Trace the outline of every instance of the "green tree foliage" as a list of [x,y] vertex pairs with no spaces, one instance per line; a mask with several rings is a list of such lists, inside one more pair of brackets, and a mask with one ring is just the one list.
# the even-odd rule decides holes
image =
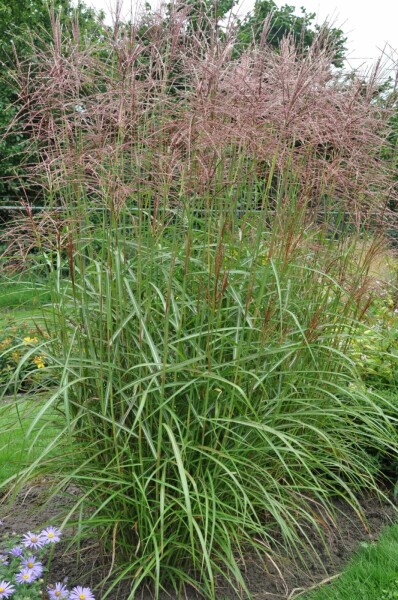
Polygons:
[[[311,46],[315,38],[321,32],[321,27],[314,23],[316,14],[307,12],[302,6],[301,10],[302,16],[295,15],[295,6],[285,5],[279,9],[273,0],[257,0],[252,11],[246,15],[239,25],[238,36],[241,43],[244,47],[254,41],[260,41],[264,27],[264,22],[271,16],[267,38],[267,42],[277,48],[285,35],[291,35],[296,43],[304,49]],[[333,45],[335,53],[334,64],[338,67],[342,66],[346,50],[345,46],[346,38],[342,30],[337,28],[325,28],[326,37]]]

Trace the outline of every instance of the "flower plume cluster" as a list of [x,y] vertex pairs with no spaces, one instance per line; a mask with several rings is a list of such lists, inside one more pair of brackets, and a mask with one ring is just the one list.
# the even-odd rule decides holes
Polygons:
[[[333,50],[319,38],[305,54],[287,37],[276,50],[267,45],[266,39],[240,52],[232,27],[220,36],[217,26],[202,15],[195,30],[190,29],[188,7],[176,3],[168,16],[156,14],[142,22],[103,31],[99,41],[83,40],[76,32],[76,23],[72,35],[61,31],[58,19],[53,20],[53,44],[32,48],[32,58],[26,63],[18,63],[14,81],[20,90],[21,126],[28,132],[38,149],[38,159],[27,174],[56,200],[57,209],[71,207],[70,190],[89,201],[94,209],[108,209],[117,213],[123,205],[137,206],[144,197],[155,215],[159,208],[177,208],[182,202],[219,204],[234,195],[243,183],[249,190],[248,196],[272,196],[288,171],[302,202],[307,203],[313,218],[332,207],[346,211],[355,223],[362,223],[375,214],[382,216],[394,190],[390,168],[380,157],[388,131],[388,110],[376,101],[380,74],[376,69],[366,81],[359,77],[343,78],[332,68]],[[26,222],[19,220],[19,228],[32,231],[32,242],[48,237],[68,249],[69,239],[59,212],[50,211],[36,220],[27,211]],[[257,199],[251,208],[259,208]]]

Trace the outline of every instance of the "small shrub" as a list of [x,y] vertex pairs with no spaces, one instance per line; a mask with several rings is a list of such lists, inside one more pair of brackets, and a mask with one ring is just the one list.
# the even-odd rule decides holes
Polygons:
[[352,336],[348,352],[355,362],[362,379],[369,386],[379,390],[388,389],[396,389],[398,385],[398,312],[392,297],[385,293],[375,296],[367,313],[365,322],[359,325],[357,335]]

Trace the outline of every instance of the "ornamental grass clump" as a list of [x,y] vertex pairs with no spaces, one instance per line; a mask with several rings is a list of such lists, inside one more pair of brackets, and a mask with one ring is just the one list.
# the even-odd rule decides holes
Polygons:
[[[18,253],[36,247],[46,254],[54,309],[48,327],[58,338],[46,350],[58,383],[30,426],[55,408],[63,414],[65,429],[22,474],[21,483],[41,472],[54,481],[54,493],[73,484],[81,491],[64,521],[77,520],[79,537],[98,531],[103,550],[110,558],[106,598],[117,597],[117,585],[128,580],[128,600],[132,600],[142,584],[151,585],[156,598],[163,588],[179,594],[187,584],[214,600],[218,584],[225,579],[236,593],[247,592],[243,568],[248,555],[277,564],[279,550],[310,546],[309,525],[321,533],[335,520],[333,497],[344,498],[360,514],[358,493],[378,490],[376,455],[396,452],[395,407],[356,383],[358,374],[346,351],[369,304],[368,266],[378,245],[362,243],[370,231],[375,239],[386,215],[392,186],[389,167],[378,159],[385,129],[384,112],[372,102],[375,80],[342,82],[331,72],[332,52],[319,42],[304,56],[286,39],[277,53],[263,44],[234,58],[233,37],[208,22],[205,29],[190,29],[187,7],[175,6],[167,18],[155,17],[145,25],[117,26],[109,37],[103,31],[99,44],[82,40],[74,26],[73,37],[64,37],[54,16],[54,44],[38,49],[30,65],[18,64],[16,74],[26,109],[24,117],[41,151],[41,159],[28,173],[41,183],[49,211],[17,221]],[[354,261],[358,239],[367,249],[359,268]],[[9,232],[8,253],[16,246]]]

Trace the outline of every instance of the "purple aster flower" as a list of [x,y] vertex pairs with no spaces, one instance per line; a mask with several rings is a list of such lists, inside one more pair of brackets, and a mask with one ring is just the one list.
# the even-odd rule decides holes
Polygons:
[[78,586],[73,588],[70,595],[69,600],[95,600],[95,598],[90,589],[91,588],[84,588],[80,586]]
[[37,578],[41,576],[43,571],[43,565],[33,556],[29,556],[28,558],[23,560],[22,563],[23,569],[29,571]]
[[42,531],[39,536],[43,538],[45,544],[51,543],[55,543],[60,541],[60,537],[63,533],[58,529],[54,527],[50,526]]
[[15,589],[13,585],[8,582],[4,581],[0,581],[0,600],[7,599],[15,592]]
[[10,550],[9,554],[13,556],[18,557],[22,556],[23,552],[22,548],[20,546],[16,546]]
[[47,590],[50,600],[67,600],[69,597],[69,592],[66,587],[62,584],[60,583],[56,583],[55,586],[51,586],[47,587]]
[[21,570],[21,572],[17,573],[15,577],[16,582],[21,584],[26,583],[28,584],[31,583],[37,579],[37,576],[35,576],[32,570],[26,568]]
[[0,566],[4,565],[8,565],[9,563],[7,555],[3,554],[0,554]]
[[28,533],[23,535],[23,538],[22,543],[26,548],[30,548],[37,549],[42,548],[45,543],[45,540],[39,535],[29,532]]

